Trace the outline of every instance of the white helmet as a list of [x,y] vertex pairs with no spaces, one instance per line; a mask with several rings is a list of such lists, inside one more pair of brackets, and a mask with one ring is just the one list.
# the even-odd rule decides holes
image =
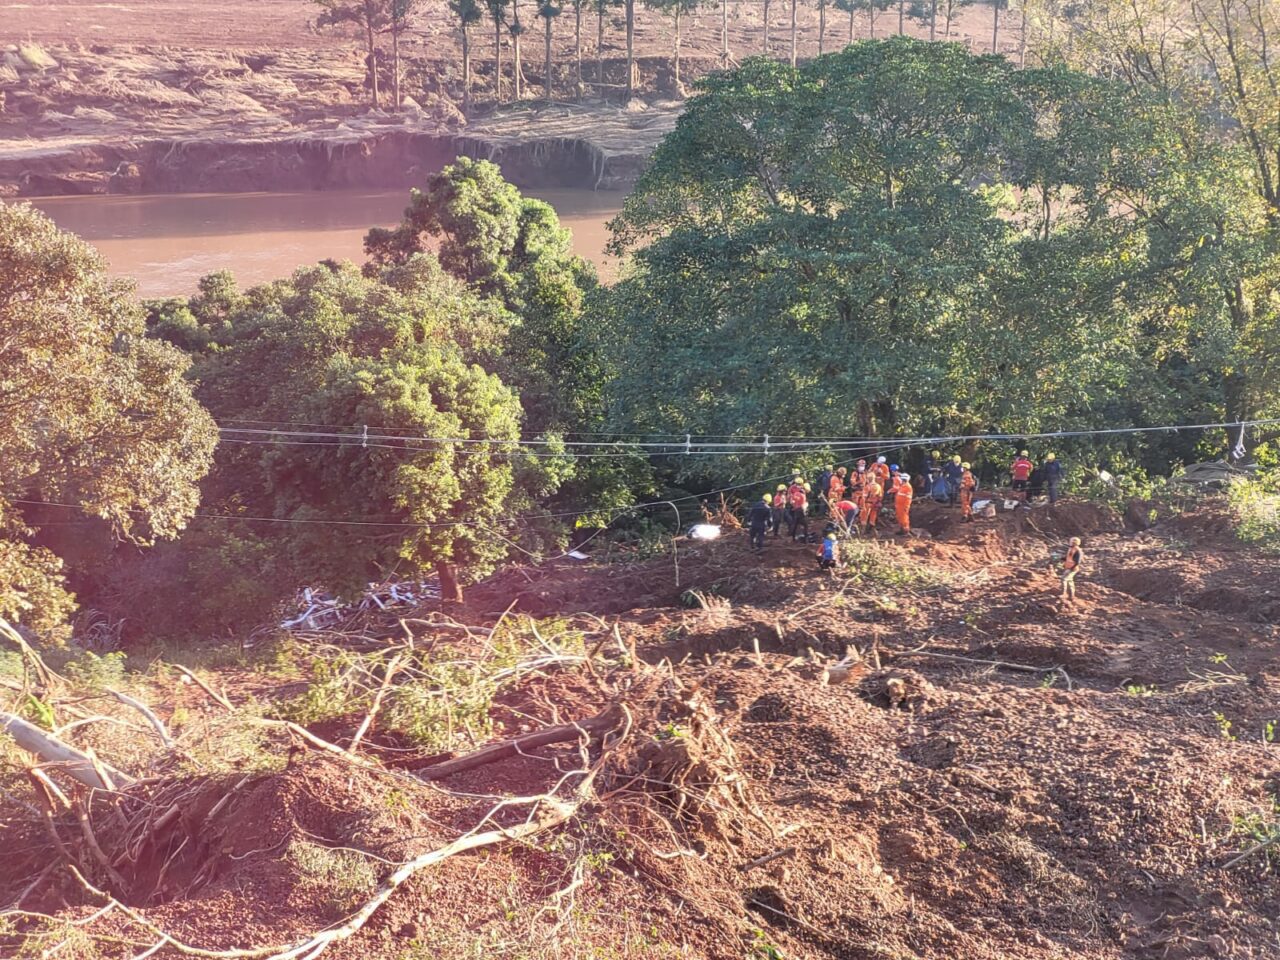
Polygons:
[[899,476],[902,481],[910,481],[910,475],[900,471]]
[[888,461],[885,456],[878,456],[876,462],[879,464],[884,464]]

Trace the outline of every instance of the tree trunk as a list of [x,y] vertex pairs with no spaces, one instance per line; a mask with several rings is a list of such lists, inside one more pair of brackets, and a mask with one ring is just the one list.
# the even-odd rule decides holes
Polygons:
[[898,11],[898,35],[900,36],[904,35],[905,29],[905,4],[906,0],[899,0]]
[[463,603],[463,592],[452,564],[441,562],[436,565],[436,571],[440,584],[442,601],[446,603]]
[[596,79],[598,84],[603,84],[603,54],[604,32],[604,0],[597,0],[598,28],[597,36],[596,59],[597,70],[596,71]]
[[792,69],[796,69],[798,57],[798,0],[791,0],[790,9],[790,62]]
[[400,27],[394,24],[392,28],[393,80],[393,100],[396,111],[400,108],[402,103],[399,46]]
[[372,104],[375,109],[379,107],[379,87],[375,38],[372,20],[367,20],[366,24],[370,82],[371,86]]
[[950,37],[950,30],[953,18],[954,6],[953,0],[945,0],[946,5],[945,10],[945,18],[944,41],[949,41]]
[[583,86],[583,56],[582,33],[582,0],[578,0],[575,4],[575,43],[576,73],[575,82],[576,86],[575,99],[581,98]]
[[552,19],[549,15],[546,19],[545,34],[545,98],[549,104],[553,100],[552,63]]
[[1000,0],[993,0],[993,27],[991,53],[998,54],[999,19],[1000,13]]
[[929,39],[932,43],[936,38],[936,30],[938,7],[938,0],[932,0],[929,33]]
[[1024,0],[1021,12],[1021,22],[1019,46],[1019,67],[1025,67],[1025,58],[1027,42],[1027,12]]
[[518,101],[523,97],[524,79],[522,73],[521,40],[522,26],[519,14],[519,0],[512,0],[513,21],[511,30],[513,41],[513,83],[514,99]]
[[464,116],[469,115],[471,107],[472,86],[471,77],[470,43],[468,25],[464,19],[461,26],[461,35],[463,86],[463,110]]
[[851,1],[849,9],[848,32],[848,43],[851,44],[855,41],[855,26],[856,10]]
[[104,790],[113,788],[104,782],[98,771],[99,767],[113,779],[115,788],[126,786],[134,781],[128,775],[101,761],[95,765],[94,760],[86,754],[12,713],[0,712],[0,731],[12,737],[19,747],[39,757],[46,763],[56,763],[65,774],[92,789]]
[[502,103],[502,88],[503,84],[502,69],[502,21],[496,18],[494,22],[495,28],[495,95],[497,102]]
[[681,87],[681,10],[678,2],[674,10],[674,65],[673,70],[675,91],[679,94]]
[[819,5],[819,25],[818,48],[818,55],[821,56],[825,53],[826,10],[827,5],[825,0],[820,0]]
[[768,56],[770,52],[769,31],[770,21],[770,0],[763,0],[763,46],[762,51],[765,56]]
[[627,80],[626,84],[627,100],[630,101],[635,95],[637,82],[634,54],[635,22],[635,0],[625,0],[627,63]]
[[728,36],[728,0],[721,0],[721,60],[722,66],[727,67],[730,61],[729,43]]
[[875,35],[876,0],[869,0],[868,6],[869,18],[869,38],[874,39]]

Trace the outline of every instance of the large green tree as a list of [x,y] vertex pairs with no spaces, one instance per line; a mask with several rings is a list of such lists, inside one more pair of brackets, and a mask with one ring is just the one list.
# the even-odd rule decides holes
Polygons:
[[[863,43],[792,70],[760,58],[707,82],[658,152],[615,225],[616,251],[633,253],[633,270],[611,293],[601,319],[618,363],[612,391],[618,428],[663,432],[675,424],[712,434],[879,436],[897,433],[968,433],[990,428],[1015,431],[1183,415],[1213,392],[1183,390],[1190,376],[1184,330],[1171,329],[1178,257],[1114,200],[1118,189],[1146,202],[1159,197],[1160,184],[1186,173],[1165,142],[1169,128],[1143,112],[1123,88],[1064,69],[1019,71],[1001,57],[969,55],[961,47],[896,38]],[[1205,183],[1231,159],[1221,151],[1206,155]]]
[[364,241],[374,269],[405,262],[415,254],[435,247],[443,268],[479,295],[497,302],[510,316],[512,327],[504,358],[495,369],[520,391],[527,413],[527,426],[534,431],[579,429],[600,403],[602,376],[589,333],[585,328],[584,304],[597,287],[593,268],[572,251],[569,232],[561,227],[553,208],[543,201],[523,196],[491,162],[463,158],[431,177],[423,190],[414,190],[401,224],[392,229],[374,228]]
[[104,261],[93,249],[27,205],[0,204],[0,615],[45,631],[54,628],[72,610],[61,559],[46,546],[45,521],[67,522],[67,513],[23,501],[65,502],[102,521],[116,537],[141,542],[173,537],[186,526],[198,502],[198,482],[208,468],[217,436],[212,420],[194,399],[184,376],[188,361],[178,350],[144,337],[144,316],[128,284],[108,278]]
[[[498,356],[509,333],[509,315],[444,272],[430,255],[416,255],[371,277],[348,265],[305,268],[290,278],[240,293],[222,277],[208,279],[199,297],[153,311],[154,333],[185,345],[204,341],[195,369],[201,395],[228,435],[206,492],[223,516],[270,519],[227,521],[227,529],[196,546],[206,554],[235,545],[236,552],[258,557],[269,540],[273,565],[262,577],[264,601],[307,582],[347,590],[387,574],[436,568],[449,594],[459,566],[471,577],[482,576],[506,555],[513,522],[527,519],[537,499],[553,491],[559,482],[555,458],[532,457],[519,444],[523,415],[518,396],[487,369]],[[292,423],[319,424],[328,437],[299,437]],[[208,569],[208,560],[184,559],[179,567]]]
[[[1175,306],[1160,319],[1181,333],[1189,367],[1223,385],[1220,416],[1231,421],[1280,414],[1280,131],[1280,62],[1273,53],[1280,42],[1280,7],[1271,0],[1102,0],[1066,7],[1053,0],[1029,0],[1033,54],[1041,62],[1070,64],[1078,69],[1114,77],[1140,97],[1137,101],[1147,122],[1160,133],[1158,156],[1134,165],[1115,198],[1148,236],[1152,249],[1169,266],[1156,292]],[[1269,438],[1265,431],[1247,437],[1251,442]]]

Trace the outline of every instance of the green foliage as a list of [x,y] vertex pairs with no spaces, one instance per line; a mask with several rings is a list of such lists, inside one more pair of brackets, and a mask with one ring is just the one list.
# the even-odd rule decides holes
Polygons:
[[1235,532],[1239,539],[1271,553],[1280,553],[1280,471],[1271,471],[1255,479],[1234,481],[1228,490],[1228,499],[1236,519]]
[[100,692],[108,688],[120,687],[124,681],[127,655],[119,651],[111,652],[101,656],[86,650],[67,662],[63,668],[64,675],[79,687],[92,691]]
[[[208,631],[229,620],[261,622],[273,604],[308,582],[351,593],[393,569],[403,574],[445,563],[463,566],[470,577],[484,576],[506,553],[511,520],[531,513],[536,499],[554,492],[566,466],[553,457],[532,457],[519,446],[523,416],[519,399],[487,366],[494,366],[514,321],[501,306],[475,296],[428,255],[415,255],[370,277],[348,266],[303,268],[292,277],[242,293],[212,277],[186,307],[209,341],[194,367],[201,397],[216,415],[234,426],[303,423],[337,425],[340,436],[313,443],[286,436],[242,434],[250,442],[223,446],[205,493],[212,512],[226,516],[271,518],[210,525],[158,561],[148,577],[165,581],[164,601],[180,590],[193,596],[182,612]],[[362,443],[362,424],[384,439]],[[153,313],[153,332],[172,331]]]
[[582,320],[584,300],[596,283],[593,268],[572,252],[570,238],[549,203],[525,197],[504,178],[496,165],[463,157],[430,178],[424,190],[413,190],[402,223],[394,229],[373,228],[364,239],[372,269],[405,263],[415,254],[436,247],[442,267],[480,296],[494,302],[513,316],[508,358],[500,373],[519,389],[533,430],[544,430],[581,422],[599,402],[601,379]]
[[[616,348],[611,413],[618,429],[660,433],[675,422],[706,433],[863,436],[1005,432],[1215,418],[1230,404],[1229,376],[1242,362],[1211,275],[1243,261],[1263,263],[1261,248],[1212,242],[1214,217],[1224,227],[1258,216],[1236,153],[1212,144],[1192,164],[1177,149],[1178,131],[1194,123],[1170,106],[1063,68],[1018,71],[1007,60],[897,37],[858,45],[792,69],[762,58],[708,79],[657,153],[615,225],[615,252],[634,254],[633,269],[600,306],[601,325]],[[1106,446],[1167,451],[1188,451],[1186,439],[1154,437],[1078,445],[1095,464]]]
[[1241,840],[1249,846],[1264,844],[1270,845],[1261,851],[1266,861],[1273,866],[1280,866],[1280,846],[1276,846],[1280,839],[1280,799],[1273,797],[1266,808],[1237,815],[1233,818],[1230,836]]
[[32,499],[68,504],[103,522],[85,521],[79,539],[93,529],[142,542],[175,536],[186,524],[197,504],[197,483],[208,467],[216,435],[211,421],[182,379],[188,362],[172,347],[144,338],[143,316],[127,284],[108,278],[105,262],[93,249],[26,204],[0,203],[0,454],[0,615],[47,633],[63,622],[73,606],[58,553],[35,542],[43,522],[80,517],[79,513],[17,502]]

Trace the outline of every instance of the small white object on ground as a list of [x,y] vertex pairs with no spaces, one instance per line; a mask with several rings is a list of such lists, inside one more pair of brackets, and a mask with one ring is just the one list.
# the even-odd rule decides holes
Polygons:
[[689,533],[689,538],[697,540],[711,540],[718,539],[721,534],[721,529],[719,525],[711,524],[696,524],[691,529]]

